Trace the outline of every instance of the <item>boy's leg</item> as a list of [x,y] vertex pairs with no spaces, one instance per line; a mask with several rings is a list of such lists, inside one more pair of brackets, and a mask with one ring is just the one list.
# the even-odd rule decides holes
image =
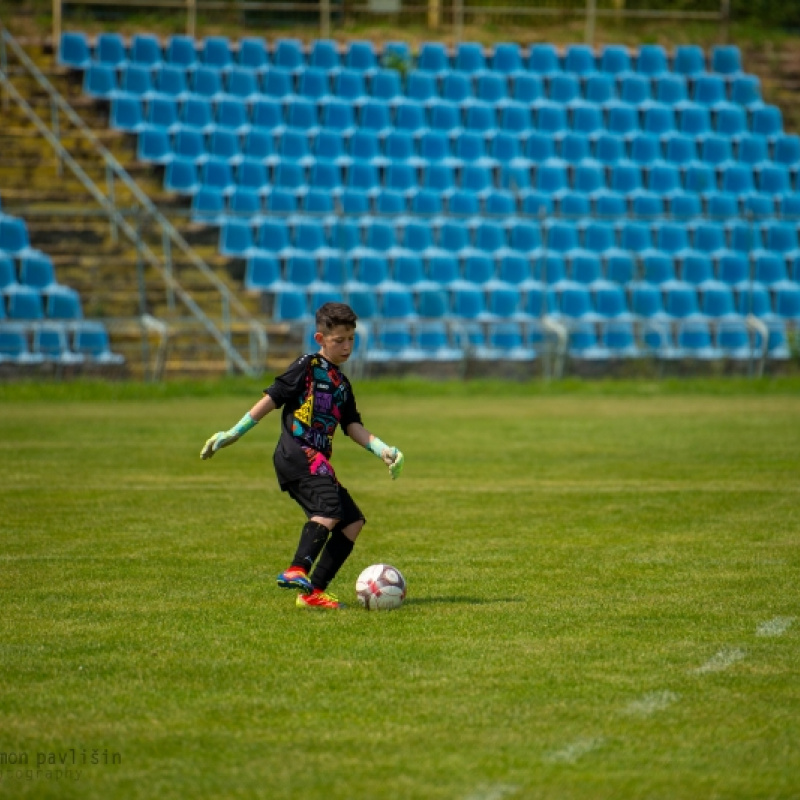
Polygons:
[[331,529],[337,524],[341,514],[338,487],[330,476],[309,476],[290,484],[285,488],[291,497],[299,504],[308,518],[302,530],[297,548],[290,567],[278,576],[277,583],[280,588],[298,589],[309,595],[314,589],[308,578],[308,572],[316,561],[328,541]]
[[312,592],[312,587],[308,577],[308,573],[328,540],[330,531],[326,526],[318,522],[309,520],[303,528],[295,555],[289,568],[278,576],[277,583],[282,588],[295,588],[307,593]]
[[345,488],[340,486],[339,491],[342,513],[341,521],[335,526],[310,577],[311,584],[315,590],[325,591],[353,550],[354,542],[365,522],[365,518],[350,496]]

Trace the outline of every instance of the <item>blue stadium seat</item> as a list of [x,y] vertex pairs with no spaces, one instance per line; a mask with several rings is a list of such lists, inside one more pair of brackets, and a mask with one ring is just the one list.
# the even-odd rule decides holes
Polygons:
[[763,103],[761,92],[761,85],[758,77],[750,74],[742,74],[734,77],[731,83],[731,92],[730,99],[732,103],[753,109]]
[[542,103],[536,111],[536,129],[557,140],[569,131],[567,109],[562,104],[551,102],[547,103]]
[[59,322],[45,322],[35,327],[33,331],[33,353],[47,362],[65,366],[69,366],[83,363],[84,359],[83,355],[72,351],[69,341],[69,330],[66,324]]
[[109,123],[111,128],[131,133],[138,133],[145,125],[143,103],[142,99],[138,97],[118,95],[112,97]]
[[665,73],[654,80],[655,85],[654,96],[656,101],[673,107],[679,108],[688,101],[689,94],[686,78],[682,75],[671,73]]
[[137,142],[137,157],[139,161],[162,164],[166,164],[174,157],[169,133],[166,128],[146,125],[138,131]]
[[641,165],[648,165],[662,160],[661,145],[661,141],[659,137],[650,133],[640,132],[633,135],[628,142],[630,153],[630,160]]
[[90,44],[85,33],[81,32],[68,32],[64,31],[61,35],[57,58],[58,64],[65,67],[82,71],[88,68],[92,60]]
[[275,66],[294,74],[298,74],[305,68],[306,64],[305,57],[302,44],[300,40],[295,38],[281,38],[276,40],[273,46],[272,62]]
[[297,96],[295,92],[294,79],[292,72],[287,69],[276,66],[270,66],[264,73],[262,80],[263,93],[267,96],[277,99],[285,103],[289,103],[295,100]]
[[129,51],[129,58],[130,62],[147,66],[154,67],[161,64],[163,56],[159,39],[154,34],[139,33],[132,35]]
[[716,329],[716,346],[723,358],[738,360],[749,359],[755,355],[755,351],[751,344],[749,332],[744,321],[739,318],[719,320]]
[[626,46],[618,45],[606,45],[601,52],[599,68],[603,72],[618,76],[622,76],[628,73],[632,70],[632,62],[630,54]]
[[713,344],[709,323],[702,319],[684,319],[678,323],[676,342],[679,354],[686,358],[705,360],[717,360],[720,356],[720,352]]
[[593,50],[590,46],[581,44],[567,45],[564,56],[564,68],[565,72],[575,73],[583,76],[587,76],[596,71],[595,59]]
[[154,80],[154,84],[155,90],[160,94],[174,97],[179,100],[184,100],[188,96],[189,90],[189,84],[185,67],[164,63],[155,71]]
[[635,261],[631,253],[621,250],[614,249],[604,253],[604,264],[607,279],[620,285],[626,285],[634,279],[636,272],[636,266]]
[[602,111],[599,106],[587,104],[587,105],[578,106],[573,109],[571,117],[571,127],[573,131],[593,136],[604,130]]
[[748,257],[744,254],[731,251],[721,253],[717,259],[717,275],[720,280],[731,285],[736,285],[749,278],[750,270]]
[[179,35],[177,34],[168,36],[167,44],[164,53],[164,60],[166,64],[170,64],[188,69],[194,69],[198,61],[198,57],[195,38],[185,35]]
[[369,76],[373,74],[378,67],[378,60],[374,45],[369,41],[351,41],[347,47],[345,55],[344,66],[348,68],[359,70]]
[[675,261],[671,254],[654,249],[649,249],[641,253],[642,271],[643,280],[651,284],[658,285],[662,285],[674,283],[676,279],[676,274]]
[[257,99],[261,93],[256,73],[252,70],[246,67],[234,66],[228,71],[224,80],[225,90],[228,95],[248,102],[252,102]]
[[253,129],[260,129],[270,137],[282,135],[285,129],[284,113],[280,101],[274,98],[262,97],[251,105],[251,124]]
[[636,106],[642,106],[652,100],[651,80],[645,76],[636,74],[628,74],[623,77],[620,82],[620,91],[619,96],[621,101]]
[[240,39],[237,55],[237,62],[240,66],[249,70],[259,76],[263,75],[269,65],[269,57],[264,39],[260,37],[252,36],[245,36]]
[[749,314],[759,317],[772,317],[772,308],[769,290],[762,285],[748,280],[734,286],[736,297],[736,312],[745,316]]
[[498,108],[498,109],[510,102],[509,95],[509,86],[506,77],[493,72],[489,72],[479,76],[476,83],[475,92],[476,100],[483,102]]
[[44,318],[44,303],[41,291],[35,287],[18,284],[6,288],[7,315],[10,320],[40,320]]
[[548,93],[548,98],[554,103],[561,105],[567,105],[576,100],[581,99],[581,89],[580,82],[577,75],[567,72],[555,74],[549,82]]
[[452,69],[473,75],[478,75],[486,71],[487,67],[487,62],[484,50],[483,45],[475,42],[462,42],[456,45],[452,66]]
[[603,323],[602,330],[601,347],[607,351],[610,358],[637,358],[641,356],[641,351],[637,344],[633,324],[629,319],[612,319]]
[[609,133],[619,137],[628,138],[633,134],[639,130],[639,121],[638,112],[635,107],[620,102],[609,105],[607,114],[606,127]]
[[443,43],[426,41],[421,44],[419,49],[417,61],[417,69],[443,76],[450,70],[450,62],[446,47]]
[[602,106],[614,101],[618,98],[615,79],[613,75],[602,73],[598,73],[589,76],[585,81],[584,96],[586,103],[598,106]]
[[51,319],[68,320],[75,321],[83,318],[83,312],[81,298],[77,291],[69,287],[57,285],[49,288],[46,293],[46,316]]
[[648,105],[645,109],[642,124],[642,129],[660,136],[670,133],[676,129],[674,107],[655,102]]
[[691,251],[687,251],[684,255],[681,261],[681,279],[685,282],[692,284],[696,286],[714,278],[714,266],[712,258],[707,254]]
[[154,91],[154,81],[153,70],[145,65],[129,63],[124,66],[119,70],[118,83],[120,94],[124,95],[132,95],[140,97],[144,99],[148,98]]
[[503,75],[512,76],[524,70],[521,48],[518,43],[502,42],[496,44],[493,51],[491,63],[492,70]]
[[781,110],[777,106],[769,105],[764,105],[754,109],[751,116],[750,123],[750,131],[755,134],[759,134],[765,136],[773,141],[783,133],[783,119]]
[[561,72],[561,66],[559,56],[555,46],[548,43],[538,43],[530,47],[527,66],[529,70],[543,76],[549,76]]
[[331,98],[331,87],[327,71],[312,67],[308,67],[299,73],[297,85],[297,92],[298,96],[315,102],[321,104],[328,102]]
[[341,61],[338,48],[338,44],[334,41],[329,39],[317,39],[312,42],[308,58],[308,66],[312,68],[323,70],[330,74],[338,71],[341,67]]
[[706,66],[705,55],[702,48],[698,45],[678,45],[675,49],[673,57],[672,70],[675,72],[685,76],[695,76],[705,72]]
[[711,69],[713,72],[728,76],[734,75],[742,71],[741,53],[738,47],[734,45],[717,45],[712,48],[711,55]]
[[118,90],[117,79],[115,68],[107,64],[92,62],[85,71],[83,77],[83,93],[91,97],[110,100],[114,97]]
[[598,279],[590,287],[593,294],[593,303],[596,313],[601,317],[608,319],[626,318],[630,316],[627,305],[626,295],[621,284],[608,280]]
[[666,51],[663,46],[655,44],[642,44],[639,49],[636,61],[636,68],[639,73],[647,75],[653,78],[658,78],[669,71],[669,64]]
[[726,283],[712,279],[703,283],[699,288],[701,301],[701,312],[707,317],[714,319],[732,316],[736,314],[734,294],[730,286]]
[[662,293],[660,287],[646,282],[641,281],[630,284],[630,309],[632,313],[647,319],[654,319],[658,320],[667,318],[664,310]]
[[707,107],[693,103],[687,104],[680,109],[678,117],[678,130],[685,135],[699,139],[712,131],[711,120],[711,114]]
[[5,324],[0,327],[0,363],[6,362],[21,365],[30,365],[44,362],[44,354],[31,351],[27,329],[22,326]]
[[234,65],[234,60],[233,53],[229,39],[224,36],[213,35],[205,37],[201,44],[200,53],[200,57],[203,64],[225,71]]
[[307,304],[307,295],[305,291],[301,289],[293,289],[287,287],[276,293],[273,312],[273,319],[277,322],[285,321],[290,322],[294,322],[305,321],[310,317]]
[[122,67],[127,61],[127,50],[121,34],[114,32],[104,32],[97,36],[95,45],[94,60],[95,64],[100,64],[116,68]]

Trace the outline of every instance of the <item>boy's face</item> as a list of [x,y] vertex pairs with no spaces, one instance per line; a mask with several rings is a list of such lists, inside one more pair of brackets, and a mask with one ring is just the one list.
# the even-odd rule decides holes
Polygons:
[[355,337],[355,328],[344,325],[338,325],[327,332],[316,331],[314,339],[320,346],[322,355],[337,366],[344,364],[350,356],[354,347]]

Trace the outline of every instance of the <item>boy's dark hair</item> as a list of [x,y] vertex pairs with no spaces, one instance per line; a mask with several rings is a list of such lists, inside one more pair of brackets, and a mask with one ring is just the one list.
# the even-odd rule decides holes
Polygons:
[[317,332],[329,333],[335,326],[344,326],[350,328],[355,328],[358,319],[356,314],[347,304],[336,302],[328,302],[323,305],[317,310],[315,319]]

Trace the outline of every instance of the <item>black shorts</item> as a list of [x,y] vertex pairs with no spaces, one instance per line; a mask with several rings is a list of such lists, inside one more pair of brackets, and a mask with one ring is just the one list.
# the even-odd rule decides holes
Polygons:
[[365,521],[364,515],[355,503],[347,490],[328,475],[309,475],[286,484],[283,488],[301,507],[308,518],[316,516],[339,520],[341,527],[346,527],[355,522]]

